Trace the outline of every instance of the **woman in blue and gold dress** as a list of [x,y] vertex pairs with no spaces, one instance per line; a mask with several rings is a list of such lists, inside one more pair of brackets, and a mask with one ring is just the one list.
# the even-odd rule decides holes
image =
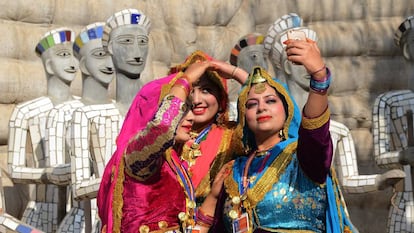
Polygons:
[[[329,126],[330,113],[328,105],[327,91],[331,80],[330,70],[326,67],[316,44],[311,41],[292,41],[287,44],[287,54],[290,61],[304,65],[311,77],[310,91],[306,105],[301,113],[295,102],[283,84],[274,79],[262,68],[255,67],[241,90],[238,101],[238,123],[235,140],[242,143],[247,156],[238,157],[227,171],[222,171],[215,182],[224,181],[224,188],[220,191],[213,189],[199,211],[204,216],[215,216],[209,232],[231,232],[235,233],[250,232],[356,232],[349,218],[331,163],[333,154]],[[206,229],[211,226],[205,224]]]

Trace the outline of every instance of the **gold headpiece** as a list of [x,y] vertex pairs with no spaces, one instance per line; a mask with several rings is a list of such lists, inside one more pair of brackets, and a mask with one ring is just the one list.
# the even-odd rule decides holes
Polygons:
[[251,77],[248,78],[251,79],[251,84],[256,84],[255,87],[255,92],[256,94],[260,94],[264,92],[265,91],[265,87],[264,83],[267,82],[266,78],[262,76],[262,68],[258,67],[255,67],[252,72]]

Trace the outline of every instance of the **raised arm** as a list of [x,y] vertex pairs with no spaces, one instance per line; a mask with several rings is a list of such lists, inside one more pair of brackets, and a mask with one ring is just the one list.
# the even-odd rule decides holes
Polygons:
[[333,147],[329,131],[330,115],[328,107],[328,100],[327,93],[331,79],[331,75],[322,58],[320,51],[315,42],[308,40],[292,40],[287,43],[286,49],[288,60],[296,64],[304,66],[311,77],[309,95],[303,110],[303,114],[301,126],[299,132],[299,136],[297,154],[302,168],[309,177],[316,182],[320,183],[324,183],[330,168],[333,155]]

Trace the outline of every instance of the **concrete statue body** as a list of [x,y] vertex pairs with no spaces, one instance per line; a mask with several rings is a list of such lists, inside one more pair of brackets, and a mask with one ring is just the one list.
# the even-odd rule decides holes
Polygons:
[[[375,161],[379,167],[387,169],[400,169],[404,171],[406,176],[403,184],[397,187],[389,211],[389,216],[387,224],[387,232],[414,232],[413,178],[412,174],[414,162],[414,133],[413,128],[414,94],[413,90],[395,90],[383,93],[377,97],[373,106],[373,128]],[[414,64],[414,16],[410,16],[403,21],[395,32],[394,42],[400,49],[405,59]]]
[[[96,213],[96,196],[104,169],[116,148],[116,139],[123,123],[124,117],[129,108],[132,101],[136,94],[145,83],[141,76],[145,66],[148,53],[149,31],[150,21],[143,13],[135,9],[126,9],[116,13],[108,19],[106,23],[93,26],[89,24],[80,34],[74,45],[75,51],[79,50],[78,54],[83,80],[83,93],[81,101],[88,105],[77,109],[73,115],[71,147],[73,194],[76,199],[91,202],[90,213],[86,212],[87,216],[91,215],[91,221],[86,220],[86,228],[94,232],[100,230],[100,222]],[[108,86],[113,78],[116,78],[116,99],[111,101],[108,97]],[[96,38],[91,38],[89,32],[94,28],[96,32]],[[94,89],[98,93],[89,93],[90,88]],[[79,42],[88,36],[90,40]],[[83,37],[81,33],[87,33]],[[86,86],[91,87],[86,90]]]
[[[95,232],[100,229],[99,220],[96,214],[97,209],[95,200],[96,192],[99,186],[101,171],[115,148],[115,139],[122,124],[122,117],[116,107],[114,101],[109,96],[108,88],[114,77],[114,69],[111,57],[102,47],[102,39],[105,23],[99,22],[88,25],[82,29],[77,37],[73,46],[75,55],[80,60],[80,69],[82,73],[82,92],[81,101],[86,105],[76,109],[73,114],[73,118],[71,128],[70,140],[71,174],[73,196],[75,200],[82,201],[85,205],[85,232]],[[73,209],[73,213],[69,214],[67,225],[72,225],[70,219],[76,219],[76,209]]]
[[[78,98],[71,95],[70,86],[75,77],[78,67],[78,62],[73,55],[72,45],[75,35],[72,30],[65,28],[60,28],[46,33],[36,46],[36,52],[42,60],[47,80],[47,95],[17,105],[10,119],[9,126],[10,132],[8,154],[8,167],[13,182],[18,183],[29,184],[29,202],[23,214],[23,221],[46,232],[56,231],[59,223],[64,217],[66,210],[66,188],[70,181],[70,170],[64,153],[60,153],[55,146],[64,144],[63,137],[56,137],[56,130],[52,129],[54,125],[62,123],[49,121],[50,114],[55,108],[70,109],[76,108],[82,105]],[[59,136],[63,136],[63,132],[59,132]]]

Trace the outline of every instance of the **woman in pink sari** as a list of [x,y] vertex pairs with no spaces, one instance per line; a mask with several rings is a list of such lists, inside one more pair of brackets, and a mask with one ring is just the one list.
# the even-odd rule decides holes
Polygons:
[[[194,95],[194,90],[205,78],[218,84],[222,84],[221,77],[216,73],[207,69],[231,69],[231,65],[220,63],[212,67],[211,58],[200,51],[196,51],[187,59],[185,63],[171,70],[171,75],[148,83],[141,89],[135,98],[127,114],[122,128],[117,140],[117,149],[106,166],[105,170],[97,197],[99,215],[102,222],[102,232],[176,232],[195,225],[194,219],[196,203],[193,188],[200,187],[200,183],[207,182],[203,189],[210,191],[210,181],[215,177],[210,175],[211,167],[217,173],[221,165],[230,160],[227,151],[231,134],[230,129],[217,126],[219,119],[225,126],[227,110],[227,95],[224,84],[220,90],[224,99],[221,105],[221,118],[215,118],[209,124],[211,128],[207,136],[209,144],[201,147],[202,154],[207,150],[209,155],[201,162],[199,167],[188,175],[189,163],[180,159],[181,149],[180,144],[173,145],[174,132],[180,118],[184,114],[176,108],[181,105],[187,95]],[[162,98],[166,94],[174,96],[173,101]],[[205,196],[207,192],[200,196]]]

